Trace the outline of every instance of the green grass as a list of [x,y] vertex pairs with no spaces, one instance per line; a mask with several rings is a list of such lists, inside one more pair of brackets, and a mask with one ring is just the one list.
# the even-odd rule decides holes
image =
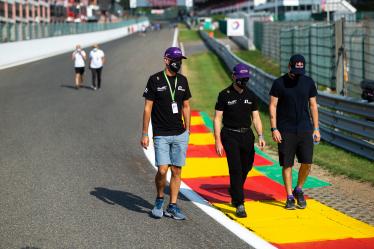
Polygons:
[[[183,70],[188,77],[191,90],[193,96],[191,100],[191,108],[208,113],[209,117],[213,119],[214,113],[214,108],[218,94],[221,90],[228,86],[231,82],[229,75],[217,56],[210,52],[188,56],[190,58],[185,61]],[[346,175],[351,178],[369,182],[374,185],[374,163],[370,161],[323,142],[322,141],[319,145],[315,146],[314,161],[316,164],[328,170],[334,174]],[[265,138],[268,146],[267,150],[276,151],[277,147],[276,143],[272,141],[271,136],[268,110],[267,106],[261,103],[260,108],[261,117],[264,129]]]
[[257,50],[251,51],[246,51],[242,50],[240,51],[236,51],[235,53],[236,55],[244,60],[268,73],[276,76],[280,76],[281,74],[280,70],[280,66],[275,62],[270,59],[263,56],[261,52]]

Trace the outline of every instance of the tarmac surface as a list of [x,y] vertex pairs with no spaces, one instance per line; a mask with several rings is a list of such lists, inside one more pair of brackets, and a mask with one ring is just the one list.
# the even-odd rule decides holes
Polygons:
[[172,41],[174,30],[163,30],[159,32],[149,33],[145,36],[134,35],[102,45],[108,62],[104,67],[102,89],[98,91],[89,90],[90,72],[86,71],[85,88],[78,90],[73,89],[73,69],[69,53],[25,65],[0,71],[0,187],[1,191],[0,210],[0,249],[32,248],[37,249],[120,248],[249,248],[246,244],[209,217],[181,195],[180,205],[188,217],[187,221],[176,221],[166,218],[157,221],[149,216],[155,197],[154,179],[155,171],[145,157],[139,143],[143,105],[142,93],[149,75],[163,68],[162,54]]

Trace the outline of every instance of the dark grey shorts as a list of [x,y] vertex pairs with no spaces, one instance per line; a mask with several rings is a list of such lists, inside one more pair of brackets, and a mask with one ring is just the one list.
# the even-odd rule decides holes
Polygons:
[[305,132],[301,133],[281,133],[282,138],[282,142],[278,146],[279,161],[281,166],[286,167],[290,167],[294,165],[295,155],[297,158],[299,163],[308,164],[312,164],[313,160],[313,152],[314,146],[313,141],[312,132]]

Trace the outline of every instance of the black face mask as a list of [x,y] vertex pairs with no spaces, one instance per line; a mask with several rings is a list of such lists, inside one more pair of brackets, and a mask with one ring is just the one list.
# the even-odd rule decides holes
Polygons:
[[249,80],[249,78],[242,78],[240,79],[236,79],[236,82],[237,86],[241,88],[241,89],[245,89],[244,88],[248,82]]
[[170,61],[169,65],[168,65],[170,70],[175,73],[176,73],[180,70],[182,63],[182,61]]

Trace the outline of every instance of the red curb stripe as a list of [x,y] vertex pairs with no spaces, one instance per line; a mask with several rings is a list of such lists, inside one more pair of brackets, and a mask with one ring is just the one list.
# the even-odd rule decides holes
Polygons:
[[194,111],[196,110],[192,111],[191,112],[191,116],[200,116],[200,115],[199,111]]
[[202,125],[194,125],[190,127],[190,132],[193,133],[209,133],[210,131],[205,125],[201,124]]
[[360,239],[346,238],[348,239],[333,240],[321,241],[307,242],[301,243],[279,244],[272,244],[274,245],[280,249],[374,249],[374,238],[366,238]]
[[[193,178],[183,180],[187,185],[200,195],[207,200],[212,203],[231,203],[231,198],[228,192],[229,184],[230,180],[228,176],[222,177]],[[249,178],[248,177],[244,186],[244,193],[246,201],[273,200],[282,201],[285,199],[284,187],[281,185],[264,176],[254,176]]]

